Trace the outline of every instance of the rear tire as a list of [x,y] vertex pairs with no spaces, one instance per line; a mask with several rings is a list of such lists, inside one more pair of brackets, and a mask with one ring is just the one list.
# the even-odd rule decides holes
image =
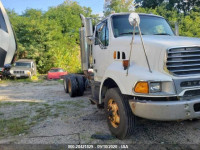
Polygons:
[[63,80],[64,89],[65,93],[69,93],[68,88],[68,77],[65,77]]
[[135,117],[133,114],[129,105],[128,99],[126,96],[122,95],[119,89],[117,88],[110,88],[106,93],[104,105],[104,107],[106,114],[108,125],[110,130],[113,135],[120,139],[123,139],[133,134],[135,123]]
[[79,96],[83,96],[85,88],[84,80],[82,76],[78,76],[77,74],[76,79],[78,84],[77,95]]
[[68,79],[68,90],[70,97],[74,97],[77,96],[78,84],[76,80],[76,77],[74,76],[69,76]]

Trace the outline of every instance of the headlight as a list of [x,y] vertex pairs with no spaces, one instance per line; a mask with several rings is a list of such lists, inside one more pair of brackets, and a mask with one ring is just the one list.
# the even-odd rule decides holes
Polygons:
[[137,93],[145,94],[154,93],[161,92],[161,83],[159,82],[151,82],[141,81],[137,83],[134,88],[134,92]]
[[150,93],[154,93],[161,92],[161,83],[159,82],[151,82],[149,85],[149,89]]
[[13,74],[15,72],[12,70],[10,70],[10,74]]
[[32,73],[29,71],[25,71],[25,74],[30,75]]

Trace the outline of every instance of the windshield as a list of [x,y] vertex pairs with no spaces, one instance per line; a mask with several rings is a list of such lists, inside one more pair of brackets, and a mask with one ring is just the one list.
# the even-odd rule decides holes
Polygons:
[[[141,31],[143,35],[174,35],[174,34],[171,28],[165,19],[160,17],[144,15],[139,15],[140,17],[140,25]],[[126,15],[116,15],[112,16],[113,23],[113,27],[114,37],[124,36],[131,35],[133,32],[133,26],[130,25],[128,20],[129,16],[128,14]],[[139,31],[137,26],[136,29],[136,34],[139,34]]]
[[13,65],[17,67],[22,67],[31,68],[31,63],[17,62]]
[[64,72],[64,70],[62,69],[52,69],[48,72]]

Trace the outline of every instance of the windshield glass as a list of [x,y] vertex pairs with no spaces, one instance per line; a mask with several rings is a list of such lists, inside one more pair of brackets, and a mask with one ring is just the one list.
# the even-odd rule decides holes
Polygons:
[[31,63],[17,62],[13,65],[17,67],[22,67],[31,68]]
[[52,69],[48,72],[64,72],[64,70],[62,69]]
[[[152,16],[144,15],[139,15],[140,17],[140,25],[141,31],[143,35],[174,35],[174,34],[171,28],[167,22],[164,18]],[[131,35],[133,32],[133,26],[130,25],[128,20],[129,16],[128,14],[126,15],[116,15],[112,16],[113,25],[113,29],[114,35],[115,37]],[[139,34],[139,31],[137,26],[136,29],[136,34]]]

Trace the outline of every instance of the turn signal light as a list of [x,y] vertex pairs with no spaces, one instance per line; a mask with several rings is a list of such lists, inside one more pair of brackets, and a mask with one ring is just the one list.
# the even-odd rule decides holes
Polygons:
[[129,60],[123,60],[123,65],[125,71],[129,66]]
[[135,87],[134,90],[136,93],[140,93],[147,94],[149,93],[149,89],[148,82],[138,82]]
[[118,52],[114,51],[113,56],[114,59],[118,58],[117,57],[117,53]]

